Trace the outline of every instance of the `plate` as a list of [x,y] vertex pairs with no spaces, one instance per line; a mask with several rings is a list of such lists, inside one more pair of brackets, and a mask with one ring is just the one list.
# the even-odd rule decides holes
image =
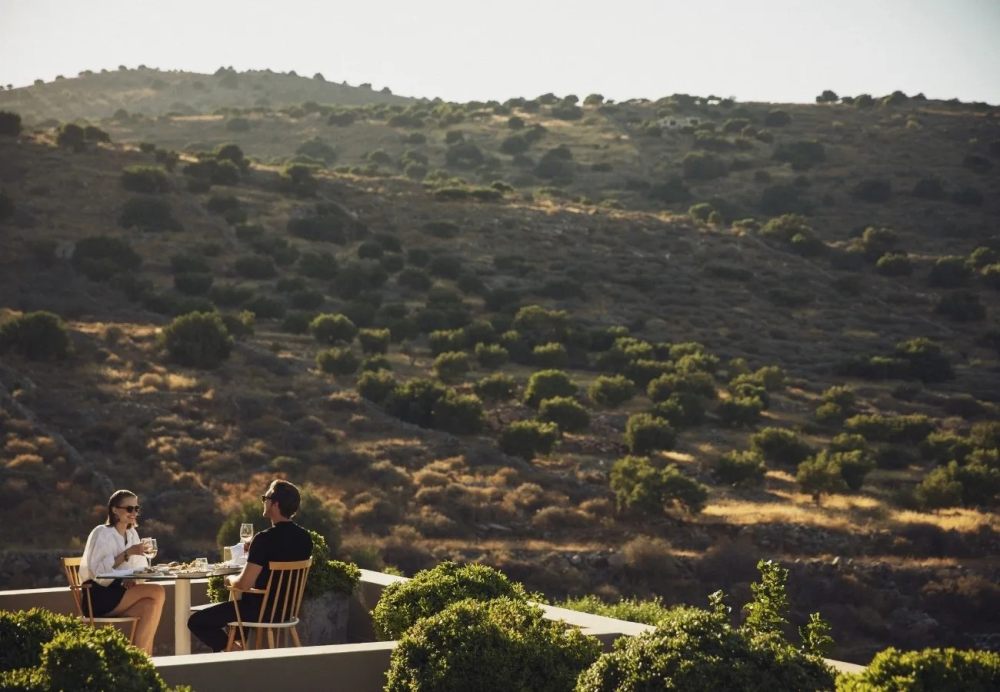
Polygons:
[[184,570],[175,572],[176,576],[181,576],[186,578],[190,578],[205,577],[209,575],[209,571],[205,570]]

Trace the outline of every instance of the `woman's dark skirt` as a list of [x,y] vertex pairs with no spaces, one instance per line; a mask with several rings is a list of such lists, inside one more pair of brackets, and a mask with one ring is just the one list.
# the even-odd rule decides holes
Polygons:
[[[107,588],[89,579],[86,584],[90,585],[90,592],[93,609],[93,617],[101,617],[105,616],[116,608],[120,602],[125,592],[125,588],[120,580],[114,580]],[[83,604],[83,610],[85,615],[89,616],[87,599],[84,595]]]

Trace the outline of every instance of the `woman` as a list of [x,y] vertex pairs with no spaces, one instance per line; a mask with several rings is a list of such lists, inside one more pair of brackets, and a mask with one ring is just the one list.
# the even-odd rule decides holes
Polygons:
[[96,575],[124,566],[132,555],[143,555],[144,551],[136,529],[139,510],[137,495],[127,490],[116,490],[109,499],[106,523],[94,528],[88,537],[81,562],[80,571],[81,582],[90,584],[91,598],[95,617],[138,617],[134,644],[151,655],[154,638],[161,615],[165,596],[161,585],[149,583],[137,583],[132,580],[96,579]]

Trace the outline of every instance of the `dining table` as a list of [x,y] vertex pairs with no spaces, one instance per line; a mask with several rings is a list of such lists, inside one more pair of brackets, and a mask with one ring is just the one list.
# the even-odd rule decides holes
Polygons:
[[174,581],[174,655],[185,655],[191,653],[191,636],[187,624],[191,607],[191,582],[196,579],[205,579],[212,576],[224,576],[240,573],[242,566],[216,565],[207,570],[149,571],[132,572],[127,574],[128,570],[116,570],[107,574],[100,574],[96,577],[103,579],[116,579],[136,581],[163,582]]

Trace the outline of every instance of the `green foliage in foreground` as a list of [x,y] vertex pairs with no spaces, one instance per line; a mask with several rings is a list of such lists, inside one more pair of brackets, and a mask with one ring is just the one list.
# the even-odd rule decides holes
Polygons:
[[622,692],[657,689],[714,692],[718,690],[830,690],[834,685],[833,673],[822,660],[823,648],[831,644],[825,623],[815,615],[801,633],[802,645],[796,648],[786,640],[781,632],[788,606],[785,590],[787,571],[770,562],[758,562],[762,580],[752,585],[754,599],[745,608],[749,615],[741,628],[733,628],[721,591],[711,595],[709,610],[683,607],[671,610],[659,622],[656,630],[636,637],[623,637],[616,641],[612,652],[604,654],[577,680],[576,692]]
[[129,644],[124,635],[115,628],[105,627],[94,628],[84,624],[75,618],[36,608],[28,611],[0,612],[0,689],[39,692],[62,690],[114,690],[121,692],[165,691],[169,689],[147,656],[139,649]]
[[624,598],[614,603],[607,603],[594,595],[588,595],[576,598],[569,598],[555,606],[627,621],[652,625],[656,625],[671,614],[674,609],[665,605],[659,596],[645,600],[637,598]]
[[418,572],[410,581],[393,583],[387,586],[372,614],[375,626],[382,635],[391,639],[398,639],[420,619],[437,614],[450,605],[466,599],[482,601],[503,598],[526,602],[528,597],[523,587],[518,583],[510,581],[504,574],[488,566],[475,564],[460,565],[447,560],[428,570]]
[[466,600],[452,605],[438,614],[420,620],[402,638],[392,653],[385,689],[390,692],[414,690],[434,690],[438,692],[506,692],[510,690],[569,690],[581,671],[597,658],[600,651],[599,641],[561,623],[544,619],[542,610],[519,599],[502,598],[485,602]]
[[854,674],[843,674],[837,678],[837,692],[989,692],[1000,688],[1000,654],[988,651],[958,650],[951,648],[930,648],[919,651],[901,651],[890,647],[877,654],[865,670]]

